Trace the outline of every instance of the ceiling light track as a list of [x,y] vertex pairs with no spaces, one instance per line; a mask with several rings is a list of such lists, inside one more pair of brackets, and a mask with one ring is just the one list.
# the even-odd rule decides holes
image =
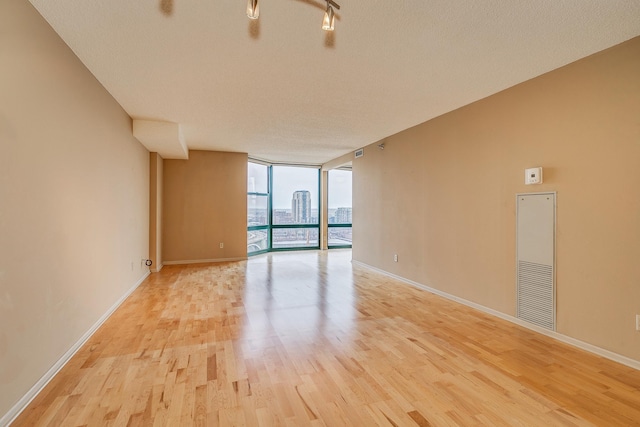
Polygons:
[[[333,31],[335,27],[334,24],[335,18],[335,14],[333,8],[340,10],[340,5],[332,0],[325,0],[326,4],[326,8],[323,19],[322,25],[322,29],[326,31]],[[259,19],[259,0],[248,0],[246,13],[248,18],[253,19]]]

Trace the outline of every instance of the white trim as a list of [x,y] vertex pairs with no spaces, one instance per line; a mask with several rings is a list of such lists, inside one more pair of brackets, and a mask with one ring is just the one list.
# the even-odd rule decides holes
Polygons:
[[562,334],[555,331],[552,331],[524,321],[515,317],[456,296],[385,271],[356,260],[352,260],[352,263],[413,286],[486,313],[497,317],[541,334],[586,351],[619,363],[635,369],[640,370],[640,361],[633,359]]
[[160,264],[159,266],[155,268],[151,268],[150,271],[152,273],[157,273],[161,271],[164,265],[165,264]]
[[212,259],[190,260],[166,261],[163,262],[163,265],[178,265],[189,264],[208,263],[212,263],[227,262],[247,260],[247,257],[236,257],[232,258],[226,258]]
[[99,328],[115,311],[142,283],[149,276],[150,272],[146,272],[125,294],[114,303],[74,345],[70,348],[65,353],[30,389],[6,414],[0,418],[0,426],[5,427],[10,425],[54,377],[69,361],[75,354]]

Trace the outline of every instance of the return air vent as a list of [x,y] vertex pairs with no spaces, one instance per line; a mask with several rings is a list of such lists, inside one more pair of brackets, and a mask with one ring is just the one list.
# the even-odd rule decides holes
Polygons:
[[534,193],[517,195],[517,317],[521,319],[547,329],[555,330],[555,197],[555,193]]
[[364,149],[359,149],[357,150],[356,150],[354,154],[355,154],[355,158],[358,158],[363,157],[364,153]]
[[522,319],[548,329],[554,329],[554,321],[553,304],[554,298],[553,275],[553,267],[549,265],[539,264],[523,261],[519,261],[518,266],[518,317]]

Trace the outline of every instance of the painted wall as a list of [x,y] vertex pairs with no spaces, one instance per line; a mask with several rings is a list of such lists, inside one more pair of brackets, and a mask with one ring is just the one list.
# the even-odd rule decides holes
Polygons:
[[149,195],[150,199],[149,208],[149,258],[152,262],[151,271],[156,272],[160,271],[163,266],[162,249],[162,219],[163,215],[162,210],[163,176],[163,159],[157,152],[149,153],[150,159],[150,182]]
[[[201,151],[190,151],[188,160],[164,160],[163,204],[163,258],[165,264],[181,262],[208,261],[239,259],[246,259],[247,255],[247,154],[237,153]],[[219,247],[220,243],[224,243],[224,248]]]
[[0,420],[87,331],[147,273],[140,261],[148,255],[149,152],[132,137],[130,118],[27,1],[3,0],[0,4],[0,234]]
[[[366,147],[364,157],[354,160],[354,259],[397,275],[508,314],[515,315],[515,194],[522,192],[557,191],[557,332],[640,361],[640,332],[635,331],[635,315],[640,312],[640,37],[612,48],[385,139],[385,150],[377,149],[378,142]],[[524,168],[544,166],[544,184],[535,186],[524,186]],[[399,256],[397,264],[393,260],[394,252]]]

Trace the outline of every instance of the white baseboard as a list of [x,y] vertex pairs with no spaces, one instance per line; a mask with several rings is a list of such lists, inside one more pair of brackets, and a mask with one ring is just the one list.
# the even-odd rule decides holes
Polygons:
[[377,272],[405,283],[467,306],[510,322],[570,345],[635,369],[640,370],[640,361],[633,359],[579,340],[563,334],[540,327],[512,316],[442,291],[402,277],[377,268],[356,260],[352,260],[352,263]]
[[163,265],[184,265],[189,264],[212,263],[229,262],[247,260],[247,257],[235,257],[233,258],[225,258],[211,259],[189,260],[167,261],[163,261]]
[[99,318],[89,330],[55,363],[33,386],[9,411],[0,418],[0,427],[5,427],[10,425],[31,402],[86,342],[98,329],[115,311],[142,283],[149,276],[150,272],[146,272],[126,293],[111,306],[103,316]]
[[153,268],[150,269],[151,273],[157,273],[161,271],[164,265],[165,264],[161,264],[157,267]]

